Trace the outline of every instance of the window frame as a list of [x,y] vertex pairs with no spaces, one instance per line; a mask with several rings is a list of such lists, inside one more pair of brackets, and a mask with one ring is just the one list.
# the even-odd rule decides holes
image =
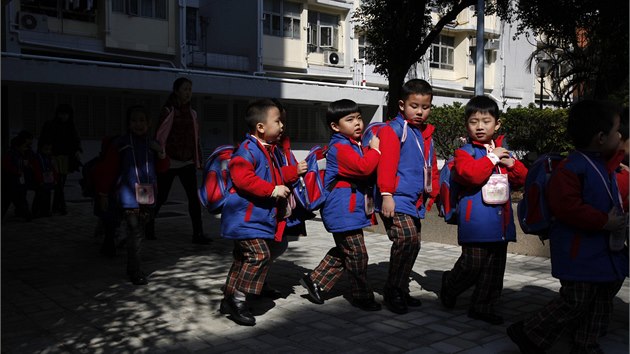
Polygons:
[[[301,39],[301,13],[303,10],[302,4],[290,1],[280,0],[268,0],[263,3],[263,34],[273,36],[292,39]],[[290,5],[284,5],[289,3],[297,9],[298,13],[289,12]],[[288,28],[286,24],[288,21]]]
[[[161,20],[168,20],[168,0],[113,0],[111,3],[111,8],[112,12],[123,13],[131,16]],[[159,13],[163,11],[163,15]]]
[[[433,68],[445,70],[454,70],[454,59],[455,41],[455,37],[453,36],[444,35],[440,34],[434,41],[431,45],[430,50],[430,67]],[[435,58],[436,50],[438,55],[437,61]],[[444,60],[444,56],[446,56],[446,60]]]
[[[339,15],[332,14],[315,11],[310,11],[309,13],[307,27],[307,53],[316,52],[320,53],[326,50],[339,50]],[[327,43],[322,44],[323,34],[324,36],[322,29],[326,29],[330,32],[324,37],[327,38]],[[337,21],[328,21],[322,20],[322,17],[327,18],[334,19]]]

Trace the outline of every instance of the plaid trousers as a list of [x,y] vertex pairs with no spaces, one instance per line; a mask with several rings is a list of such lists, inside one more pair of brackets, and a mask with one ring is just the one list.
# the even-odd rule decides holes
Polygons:
[[230,296],[237,290],[247,294],[260,294],[268,272],[271,261],[271,254],[267,242],[263,239],[234,240],[233,258],[233,262],[227,276],[225,290],[225,296]]
[[410,275],[421,246],[421,225],[420,220],[409,215],[396,212],[393,218],[388,218],[381,216],[389,239],[393,242],[390,251],[390,258],[388,276],[386,287],[401,289],[404,292],[409,293],[409,287]]
[[492,313],[494,305],[498,300],[502,292],[507,254],[507,242],[492,242],[490,243],[472,243],[462,244],[462,252],[451,271],[446,278],[446,287],[443,291],[454,296],[458,296],[472,286],[476,286],[471,297],[470,310],[483,313]]
[[352,297],[356,299],[373,299],[374,295],[367,281],[367,276],[368,256],[364,241],[363,231],[361,229],[340,233],[332,233],[336,246],[331,248],[316,268],[310,274],[311,279],[324,291],[330,291],[344,273],[344,270],[348,272],[351,285]]
[[565,281],[561,280],[561,288],[558,296],[532,317],[524,321],[524,330],[529,339],[543,349],[551,347],[562,334],[563,330],[572,324],[577,325],[573,335],[574,349],[583,349],[587,352],[592,351],[596,353],[599,347],[598,338],[604,335],[609,323],[613,307],[613,300],[623,281],[606,282],[602,283]]

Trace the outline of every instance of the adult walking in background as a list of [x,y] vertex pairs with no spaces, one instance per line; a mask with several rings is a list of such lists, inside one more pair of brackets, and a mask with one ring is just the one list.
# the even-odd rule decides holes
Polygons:
[[[193,228],[192,242],[199,244],[208,244],[211,240],[205,237],[203,233],[201,214],[201,209],[197,194],[197,176],[196,171],[201,168],[202,153],[200,148],[199,133],[199,125],[196,111],[191,107],[190,103],[192,96],[192,81],[187,78],[181,77],[174,81],[172,91],[162,109],[156,133],[156,139],[164,149],[170,160],[170,167],[166,172],[158,174],[157,180],[158,184],[157,201],[155,212],[156,216],[167,199],[175,177],[178,177],[185,191],[188,201],[188,209]],[[147,226],[146,233],[146,239],[155,239],[155,224],[152,220]]]
[[57,106],[53,119],[46,122],[43,127],[40,135],[39,140],[52,143],[52,155],[58,171],[58,179],[54,189],[54,195],[52,205],[52,212],[63,215],[67,214],[66,204],[64,190],[68,174],[79,170],[81,153],[83,152],[79,135],[74,123],[74,109],[68,104],[61,104]]

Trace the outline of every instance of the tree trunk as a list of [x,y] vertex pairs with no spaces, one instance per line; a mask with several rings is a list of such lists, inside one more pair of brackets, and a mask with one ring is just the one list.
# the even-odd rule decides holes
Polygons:
[[388,100],[387,109],[387,113],[386,115],[387,119],[392,119],[397,115],[399,110],[398,106],[398,102],[400,99],[401,91],[406,75],[407,71],[396,69],[398,70],[391,71],[389,77],[389,84],[387,102]]

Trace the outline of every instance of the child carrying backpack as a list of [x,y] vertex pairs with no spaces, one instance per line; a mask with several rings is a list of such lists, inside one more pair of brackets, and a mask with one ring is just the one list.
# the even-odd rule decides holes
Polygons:
[[546,197],[547,191],[547,185],[551,175],[557,166],[565,157],[558,153],[546,153],[539,157],[529,168],[525,181],[523,196],[522,200],[518,202],[517,211],[517,216],[519,224],[524,233],[528,234],[537,235],[544,242],[549,237],[548,233],[553,220]]

